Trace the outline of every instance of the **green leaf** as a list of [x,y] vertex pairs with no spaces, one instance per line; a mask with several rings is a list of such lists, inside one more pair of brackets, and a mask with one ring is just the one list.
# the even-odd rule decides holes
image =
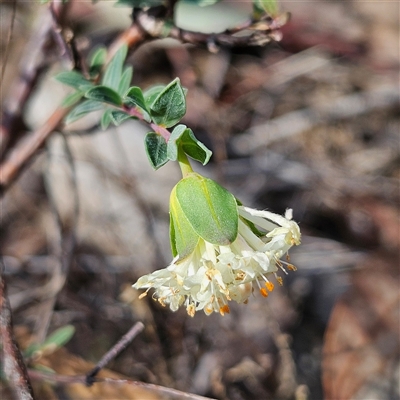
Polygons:
[[105,103],[111,104],[117,106],[121,106],[122,104],[122,99],[118,93],[108,87],[104,86],[97,86],[92,88],[85,93],[85,97],[89,99],[94,100]]
[[227,245],[231,243],[236,239],[238,231],[238,212],[235,197],[228,191],[214,181],[204,177],[196,173],[193,173],[179,182],[176,186],[176,196],[183,212],[196,233],[208,242],[218,245]]
[[72,87],[76,89],[79,89],[84,90],[93,86],[93,83],[86,79],[83,75],[76,71],[64,71],[66,72],[62,72],[55,76],[55,79],[64,84]]
[[174,258],[179,254],[179,252],[176,241],[176,237],[174,221],[170,210],[170,222],[169,229],[170,245],[172,254]]
[[47,374],[56,374],[56,371],[49,367],[42,364],[40,364],[34,363],[32,366],[33,369],[39,371],[43,372]]
[[155,85],[146,90],[143,94],[145,100],[146,108],[148,110],[154,101],[158,96],[165,88],[167,86],[163,85]]
[[180,258],[183,258],[192,253],[195,248],[196,247],[200,237],[196,233],[183,212],[176,196],[176,185],[171,192],[170,201],[170,243],[173,256],[175,257],[179,254]]
[[148,111],[147,108],[146,102],[141,89],[138,87],[134,86],[130,88],[129,89],[125,95],[123,101],[123,103],[129,107],[139,106],[142,110]]
[[126,93],[129,88],[132,79],[133,73],[133,68],[130,66],[125,69],[120,80],[118,89],[118,93],[122,96]]
[[138,107],[142,112],[144,118],[146,122],[151,122],[151,120],[144,97],[142,91],[139,87],[131,87],[125,95],[123,99],[123,103],[127,106],[131,108],[134,107]]
[[167,145],[164,138],[160,135],[154,132],[149,132],[145,137],[145,147],[148,158],[152,167],[156,170],[168,162],[167,153]]
[[75,332],[74,326],[70,325],[65,325],[52,333],[43,343],[39,344],[34,344],[30,346],[25,350],[24,355],[27,357],[31,357],[35,352],[40,351],[50,353],[48,352],[53,352],[57,349],[63,346],[71,339]]
[[74,326],[70,325],[66,325],[62,327],[53,332],[44,342],[42,346],[45,347],[52,346],[61,347],[63,346],[71,339],[75,332],[75,330]]
[[190,4],[195,4],[195,5],[203,7],[215,4],[221,1],[222,0],[185,0],[182,2]]
[[112,117],[111,114],[112,110],[111,109],[107,109],[103,114],[100,121],[101,128],[104,130],[106,130],[109,126],[112,121]]
[[186,112],[186,101],[184,92],[178,77],[169,84],[166,86],[162,92],[158,94],[158,95],[150,106],[150,113],[154,121],[159,125],[167,128],[172,126],[179,122]]
[[176,161],[178,156],[179,147],[189,156],[205,165],[207,164],[212,154],[212,152],[201,142],[195,137],[191,129],[188,128],[184,125],[180,124],[174,128],[168,141],[167,148],[167,155],[169,160]]
[[89,69],[89,73],[91,77],[95,77],[96,76],[100,73],[102,68],[106,61],[107,57],[107,51],[105,47],[99,47],[94,51],[92,55],[90,55]]
[[111,121],[117,126],[121,125],[121,123],[128,119],[132,118],[130,115],[125,112],[118,110],[111,110],[110,117],[111,117]]
[[107,67],[102,80],[102,85],[112,89],[115,91],[118,91],[122,75],[122,70],[123,66],[127,53],[128,48],[127,45],[122,45],[120,49],[118,50],[113,58]]
[[85,94],[81,91],[77,91],[72,93],[71,93],[64,98],[61,104],[61,106],[66,108],[71,106],[78,102],[84,95]]
[[66,116],[65,123],[68,124],[73,122],[79,119],[92,112],[100,110],[103,108],[103,104],[99,102],[91,100],[86,100],[79,104]]
[[140,8],[151,7],[159,6],[164,4],[164,0],[118,0],[116,4],[114,5],[119,6],[127,6]]
[[267,13],[271,16],[275,16],[277,15],[279,10],[277,0],[253,0],[253,6],[255,10],[256,14],[261,12],[259,11],[263,11]]

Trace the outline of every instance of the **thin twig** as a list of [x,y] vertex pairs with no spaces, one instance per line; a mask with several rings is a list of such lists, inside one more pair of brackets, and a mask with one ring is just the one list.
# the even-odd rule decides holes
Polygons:
[[127,347],[130,343],[144,328],[144,324],[138,321],[113,347],[106,353],[92,370],[86,376],[86,383],[89,387],[95,382],[95,378],[99,371],[103,368],[122,351]]
[[148,38],[145,32],[137,25],[133,24],[116,38],[110,46],[107,52],[107,57],[106,64],[109,63],[116,53],[123,45],[127,45],[131,51],[139,46]]
[[71,48],[70,42],[67,42],[66,38],[65,38],[63,26],[60,24],[59,17],[59,10],[57,6],[53,0],[49,5],[49,10],[52,17],[52,29],[51,33],[57,45],[60,50],[60,55],[65,58],[69,65],[69,69],[75,68],[80,64],[80,60],[75,59],[74,54]]
[[3,361],[3,368],[5,376],[10,383],[15,395],[15,398],[19,400],[33,400],[34,398],[32,389],[29,378],[28,373],[18,346],[13,335],[12,315],[10,305],[7,296],[6,282],[3,276],[4,265],[1,259],[0,270],[0,336],[2,345]]
[[[38,29],[34,31],[23,53],[19,68],[18,76],[16,80],[11,86],[8,92],[9,96],[5,99],[2,111],[2,120],[0,130],[0,158],[2,158],[10,141],[15,139],[24,128],[22,117],[25,106],[32,93],[35,88],[35,84],[41,75],[46,69],[48,63],[45,59],[44,55],[48,47],[48,39],[52,32],[52,17],[46,8],[39,17]],[[60,14],[64,10],[65,6],[60,2],[54,10],[55,14]]]
[[[136,14],[135,20],[143,30],[150,36],[155,38],[164,37],[169,37],[177,39],[184,43],[208,46],[210,50],[218,50],[217,46],[226,46],[230,47],[243,46],[262,46],[274,40],[278,42],[281,38],[280,28],[287,22],[284,16],[280,16],[275,19],[266,19],[261,22],[248,19],[237,26],[219,33],[213,33],[209,34],[187,30],[174,26],[170,28],[166,26],[166,21],[154,17],[145,12],[141,12]],[[239,33],[247,33],[243,35],[236,35]]]
[[57,108],[41,128],[35,131],[24,141],[19,144],[3,162],[0,166],[0,198],[9,186],[16,178],[22,170],[23,168],[32,158],[43,145],[47,139],[60,124],[65,116],[67,115],[71,108]]
[[[148,383],[126,379],[102,378],[95,378],[95,383],[103,383],[119,385],[129,385],[138,387],[167,396],[171,399],[207,400],[216,400],[214,399],[180,391],[175,389]],[[86,380],[86,376],[82,375],[70,376],[45,373],[37,370],[28,370],[31,379],[52,382],[60,384],[75,384],[79,383],[85,385],[87,384]]]
[[14,28],[14,24],[16,15],[17,4],[17,0],[12,1],[12,9],[11,20],[7,38],[6,46],[3,58],[2,66],[1,71],[0,85],[2,85],[5,72],[7,64],[10,51],[10,45],[12,38]]
[[[51,195],[51,188],[45,178],[45,182],[50,204],[58,229],[59,242],[58,247],[55,252],[57,257],[58,262],[52,270],[52,274],[50,279],[44,286],[31,288],[21,292],[21,291],[10,296],[10,301],[14,309],[15,309],[35,300],[43,301],[50,300],[54,302],[56,297],[65,284],[66,276],[69,269],[76,244],[76,240],[75,229],[79,214],[79,205],[78,188],[76,175],[75,164],[66,138],[63,134],[65,152],[71,169],[71,179],[73,190],[72,189],[74,202],[72,219],[68,221],[68,225],[62,221],[54,201]],[[45,332],[45,325],[41,320],[42,332]]]
[[[17,146],[0,165],[0,197],[2,197],[10,185],[19,175],[23,169],[43,145],[47,139],[60,125],[65,116],[67,115],[71,108],[60,107],[56,109],[42,127],[35,131],[24,141]],[[128,29],[119,36],[110,47],[108,54],[108,61],[112,60],[112,56],[123,44],[127,44],[130,48],[139,46],[145,39],[145,35],[138,27],[134,26]]]
[[[57,237],[53,242],[54,252],[58,261],[56,265],[52,270],[50,281],[54,284],[50,291],[46,292],[46,297],[41,305],[37,316],[35,329],[37,341],[40,343],[45,339],[48,327],[50,324],[53,309],[58,295],[64,286],[73,257],[76,244],[76,227],[79,210],[79,202],[74,161],[65,135],[62,135],[65,151],[71,172],[72,191],[74,204],[72,208],[73,214],[70,221],[63,221],[53,195],[52,183],[46,173],[44,182],[51,209],[57,228]],[[52,169],[47,167],[46,171],[50,171]],[[50,159],[50,151],[48,155]]]
[[71,149],[70,145],[68,143],[68,139],[66,135],[62,133],[63,142],[66,155],[70,166],[71,172],[71,178],[73,189],[74,206],[73,213],[73,218],[72,225],[76,226],[79,216],[80,206],[78,190],[77,175],[75,163],[73,155]]

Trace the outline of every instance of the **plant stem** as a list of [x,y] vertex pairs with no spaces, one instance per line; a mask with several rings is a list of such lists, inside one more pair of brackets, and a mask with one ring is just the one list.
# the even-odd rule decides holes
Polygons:
[[179,147],[178,150],[178,156],[177,160],[179,164],[182,173],[182,177],[185,178],[188,174],[193,173],[193,169],[192,169],[191,165],[187,156],[181,147]]

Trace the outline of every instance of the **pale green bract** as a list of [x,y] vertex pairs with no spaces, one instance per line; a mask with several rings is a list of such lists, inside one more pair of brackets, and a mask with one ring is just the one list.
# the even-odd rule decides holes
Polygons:
[[[155,290],[153,297],[163,306],[168,305],[172,311],[176,311],[180,306],[184,305],[189,315],[194,316],[196,311],[203,310],[207,316],[214,312],[218,312],[222,315],[229,312],[229,301],[246,304],[255,286],[264,297],[268,297],[268,291],[273,291],[274,285],[269,279],[274,276],[278,283],[282,285],[282,278],[276,274],[280,270],[287,274],[285,267],[290,270],[297,269],[289,263],[288,252],[293,245],[299,245],[301,238],[300,229],[296,222],[292,221],[292,210],[286,210],[285,217],[268,211],[261,211],[238,205],[237,210],[238,228],[237,235],[230,244],[212,244],[199,236],[197,243],[191,253],[182,258],[178,255],[174,258],[169,266],[142,277],[132,286],[137,289],[148,289],[140,297],[144,297],[151,288]],[[287,256],[287,261],[280,260],[283,256]]]

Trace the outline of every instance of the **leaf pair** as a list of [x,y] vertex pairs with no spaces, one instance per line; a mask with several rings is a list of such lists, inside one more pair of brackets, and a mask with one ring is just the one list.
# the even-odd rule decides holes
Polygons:
[[228,191],[214,181],[195,173],[181,180],[174,188],[171,193],[170,202],[170,239],[173,255],[183,258],[192,253],[197,245],[200,238],[215,245],[229,245],[236,239],[238,231],[238,215],[237,204],[234,196]]
[[191,129],[182,124],[180,124],[174,128],[167,143],[161,135],[154,132],[149,132],[145,138],[145,146],[148,157],[151,164],[154,169],[158,169],[169,161],[176,161],[180,150],[185,152],[189,156],[205,165],[207,164],[212,154],[212,152],[201,142],[195,137]]

